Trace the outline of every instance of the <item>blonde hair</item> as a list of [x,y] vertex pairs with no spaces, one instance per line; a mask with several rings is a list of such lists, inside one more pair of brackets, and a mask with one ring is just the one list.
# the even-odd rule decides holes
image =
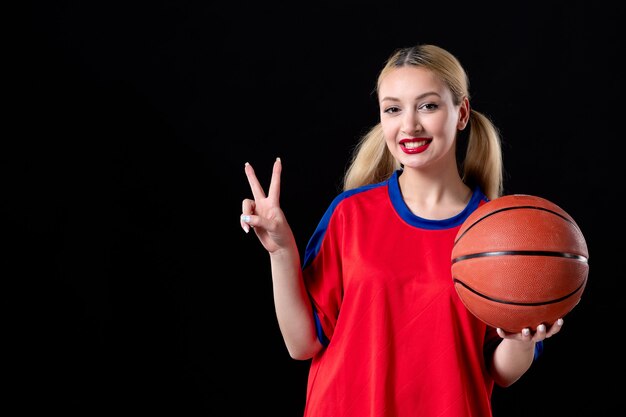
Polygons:
[[[461,179],[470,187],[479,186],[488,198],[495,199],[503,194],[503,168],[500,138],[498,130],[486,116],[472,109],[469,120],[470,131],[464,160],[459,165]],[[386,62],[378,77],[376,93],[384,77],[395,68],[410,65],[424,67],[438,75],[451,91],[455,105],[459,105],[465,96],[469,99],[469,80],[464,69],[456,57],[438,46],[425,44],[396,50]],[[344,190],[356,188],[360,186],[377,183],[386,180],[401,166],[387,148],[381,125],[378,123],[361,137],[355,148],[349,165],[344,176]]]

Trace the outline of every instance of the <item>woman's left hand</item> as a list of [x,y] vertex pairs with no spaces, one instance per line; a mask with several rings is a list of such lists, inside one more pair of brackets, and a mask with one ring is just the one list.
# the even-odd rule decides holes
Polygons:
[[522,329],[522,331],[518,333],[510,333],[498,328],[497,332],[500,337],[504,339],[510,339],[531,342],[538,342],[551,337],[560,331],[563,325],[563,319],[559,319],[549,327],[544,324],[539,324],[534,332],[527,328]]

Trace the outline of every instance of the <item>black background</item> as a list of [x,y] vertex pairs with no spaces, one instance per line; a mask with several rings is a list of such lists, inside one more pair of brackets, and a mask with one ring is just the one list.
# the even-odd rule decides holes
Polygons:
[[300,416],[303,409],[308,363],[292,360],[284,347],[274,314],[268,256],[253,235],[245,235],[238,225],[242,199],[251,196],[242,166],[252,162],[263,184],[268,184],[273,161],[278,155],[284,161],[281,202],[302,248],[337,191],[352,149],[361,134],[378,120],[373,88],[383,61],[397,47],[436,42],[458,56],[470,75],[473,107],[489,116],[502,132],[505,167],[505,193],[537,194],[558,204],[575,218],[586,237],[590,255],[590,279],[580,304],[566,317],[563,332],[547,341],[544,356],[512,387],[494,391],[494,416],[607,416],[625,412],[617,383],[624,366],[623,351],[615,338],[620,332],[622,277],[619,268],[622,223],[623,157],[623,6],[618,2],[509,2],[449,4],[387,1],[369,7],[358,1],[282,5],[175,1],[28,2],[24,23],[13,35],[15,73],[8,79],[18,93],[11,96],[9,118],[18,128],[8,139],[13,147],[5,154],[6,180],[16,197],[8,200],[20,235],[11,246],[22,254],[15,280],[23,284],[15,317],[26,319],[16,340],[21,371],[12,385],[27,396],[20,409],[88,415],[128,412],[176,415],[245,415]]

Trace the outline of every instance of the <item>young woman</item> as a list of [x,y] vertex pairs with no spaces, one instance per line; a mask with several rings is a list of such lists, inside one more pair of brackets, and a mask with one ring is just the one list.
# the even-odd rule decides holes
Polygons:
[[[381,71],[376,85],[381,121],[360,141],[344,178],[344,191],[333,200],[310,239],[302,259],[279,201],[282,163],[277,158],[267,195],[248,162],[244,167],[254,198],[243,200],[240,224],[246,233],[252,229],[270,255],[276,311],[279,325],[290,355],[296,359],[311,359],[304,416],[483,417],[492,415],[490,401],[494,384],[509,386],[521,377],[530,367],[544,340],[560,331],[563,321],[512,335],[483,324],[464,307],[453,286],[450,269],[451,246],[460,226],[473,210],[502,193],[502,161],[499,135],[490,120],[470,106],[467,75],[456,57],[436,45],[419,45],[395,51]],[[456,152],[458,133],[469,127],[466,159],[457,162]]]

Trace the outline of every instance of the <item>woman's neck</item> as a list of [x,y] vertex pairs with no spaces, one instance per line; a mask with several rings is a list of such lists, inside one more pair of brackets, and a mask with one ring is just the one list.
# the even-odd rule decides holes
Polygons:
[[420,217],[435,220],[450,218],[459,213],[467,206],[472,195],[472,191],[462,180],[457,171],[446,174],[429,175],[414,169],[409,168],[403,170],[398,180],[404,201],[412,212]]

